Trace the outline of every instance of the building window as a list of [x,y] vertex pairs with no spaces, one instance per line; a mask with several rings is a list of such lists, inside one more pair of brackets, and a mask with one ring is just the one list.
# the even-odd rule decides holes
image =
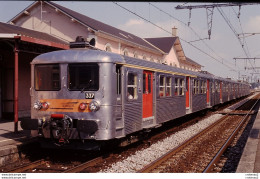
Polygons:
[[112,52],[111,44],[107,43],[105,46],[105,51]]
[[152,62],[154,62],[154,60],[152,56],[150,58],[151,63]]
[[138,58],[138,53],[136,52],[134,52],[134,58]]
[[128,72],[128,76],[127,91],[127,96],[128,100],[132,100],[137,99],[138,95],[137,97],[137,74],[130,72],[129,74]]
[[123,55],[125,56],[129,56],[129,53],[127,49],[125,48],[123,51]]

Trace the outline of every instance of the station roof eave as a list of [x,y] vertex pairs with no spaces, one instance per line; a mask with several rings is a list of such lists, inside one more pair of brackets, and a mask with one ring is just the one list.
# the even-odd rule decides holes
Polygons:
[[47,46],[61,49],[69,49],[69,45],[57,43],[56,42],[48,41],[42,39],[26,36],[20,34],[16,34],[0,33],[0,40],[3,39],[20,39],[21,41],[35,44]]
[[21,41],[36,44],[51,47],[62,49],[69,49],[69,45],[68,43],[50,35],[42,32],[39,32],[32,30],[20,27],[13,25],[8,24],[0,22],[0,39],[18,39]]

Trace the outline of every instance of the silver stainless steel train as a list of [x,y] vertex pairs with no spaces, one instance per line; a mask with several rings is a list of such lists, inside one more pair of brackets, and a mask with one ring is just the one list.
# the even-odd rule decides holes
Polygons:
[[21,125],[24,130],[31,130],[31,134],[42,139],[43,146],[51,147],[56,146],[73,148],[92,149],[98,149],[103,142],[110,141],[120,141],[122,145],[132,142],[138,139],[142,133],[153,128],[157,127],[166,122],[219,104],[250,94],[250,89],[249,84],[244,82],[236,82],[231,80],[218,77],[207,73],[195,72],[121,55],[103,51],[90,49],[75,49],[56,51],[40,55],[33,60],[31,64],[31,118],[22,120]]

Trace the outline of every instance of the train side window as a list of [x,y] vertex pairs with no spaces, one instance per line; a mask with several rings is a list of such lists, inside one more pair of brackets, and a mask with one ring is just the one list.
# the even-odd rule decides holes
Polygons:
[[185,86],[184,79],[180,78],[175,78],[175,96],[183,96],[184,94],[184,90]]
[[200,90],[199,92],[199,87],[200,83],[199,80],[194,79],[194,85],[193,90],[193,94],[199,94]]
[[151,91],[151,74],[148,74],[148,92],[150,95]]
[[171,79],[172,81],[171,77],[166,77],[166,96],[172,96],[171,91],[171,82],[172,84]]
[[179,79],[180,84],[179,82],[180,85],[179,86],[179,95],[182,96],[184,95],[184,79]]
[[121,66],[118,66],[117,64],[116,68],[117,82],[117,95],[120,95],[121,93]]
[[198,94],[202,94],[202,81],[198,81],[199,85],[198,83]]
[[194,79],[193,82],[193,94],[196,94],[196,90],[197,86],[196,88],[197,82],[195,81],[198,81]]
[[205,81],[201,81],[201,94],[205,94],[206,92],[206,82]]
[[129,72],[131,73],[128,73],[128,77],[127,90],[127,96],[129,100],[137,99],[137,74],[133,73]]
[[213,82],[212,81],[211,86],[212,93],[216,93],[215,92],[214,86],[215,87]]
[[205,80],[204,82],[204,94],[208,93],[207,92],[207,84]]
[[174,91],[175,96],[178,96],[179,92],[178,93],[179,89],[179,78],[175,78],[175,93]]
[[147,93],[146,92],[146,74],[143,74],[143,94]]
[[165,95],[165,77],[160,75],[159,80],[159,95],[160,97],[164,97]]

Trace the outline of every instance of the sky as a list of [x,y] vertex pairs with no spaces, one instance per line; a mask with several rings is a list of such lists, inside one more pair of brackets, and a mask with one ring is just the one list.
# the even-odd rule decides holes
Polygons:
[[[56,1],[56,3],[90,17],[143,38],[162,37],[172,36],[170,35],[172,27],[178,27],[177,34],[179,36],[185,55],[203,66],[202,70],[207,71],[221,77],[226,78],[255,81],[260,80],[260,59],[233,59],[236,58],[260,58],[260,4],[250,5],[242,5],[240,11],[238,6],[227,6],[219,8],[215,7],[213,10],[211,35],[209,40],[208,31],[207,12],[205,8],[194,8],[190,11],[186,9],[177,10],[175,7],[179,5],[187,6],[191,5],[195,6],[200,5],[205,5],[205,3],[173,2],[111,2],[105,1],[101,2],[97,1]],[[0,22],[7,22],[30,5],[33,1],[0,1]],[[253,66],[256,69],[252,70]]]

